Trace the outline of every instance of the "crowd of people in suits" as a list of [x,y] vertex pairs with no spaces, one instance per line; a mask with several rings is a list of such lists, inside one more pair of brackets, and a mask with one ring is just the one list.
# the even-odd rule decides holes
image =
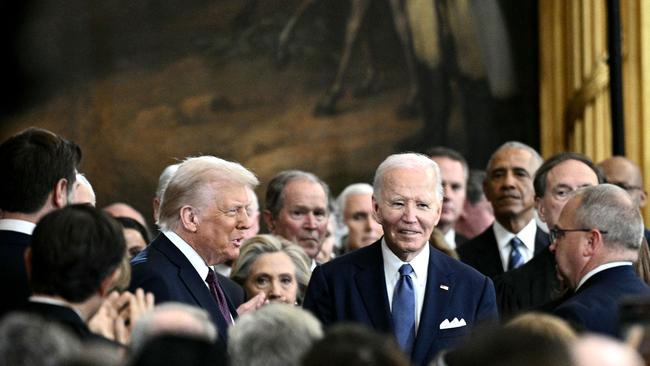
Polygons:
[[[123,202],[96,209],[97,198],[89,180],[79,170],[83,151],[77,144],[47,130],[30,127],[0,144],[0,259],[3,267],[0,278],[5,294],[0,302],[0,365],[147,365],[151,364],[276,365],[640,365],[649,364],[650,258],[647,234],[640,211],[646,201],[640,170],[633,162],[619,155],[596,164],[580,153],[564,152],[543,160],[536,150],[520,142],[506,142],[493,152],[484,171],[470,169],[462,154],[442,146],[420,153],[396,153],[385,158],[377,168],[372,182],[351,183],[334,199],[327,184],[313,173],[297,170],[280,171],[266,184],[263,207],[254,192],[260,182],[254,173],[240,164],[213,156],[195,156],[165,168],[153,197],[155,235],[139,212]],[[260,233],[261,220],[268,232]]]

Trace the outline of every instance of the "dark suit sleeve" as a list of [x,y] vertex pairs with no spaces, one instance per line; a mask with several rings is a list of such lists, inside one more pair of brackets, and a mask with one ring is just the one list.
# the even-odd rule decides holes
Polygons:
[[308,310],[326,326],[334,322],[333,311],[333,304],[327,283],[322,270],[322,266],[317,266],[313,272],[306,292],[303,304],[304,309]]
[[134,292],[137,288],[141,288],[146,292],[150,292],[154,295],[156,304],[158,304],[172,300],[171,297],[167,281],[155,272],[146,270],[140,266],[132,267],[132,274],[129,291]]
[[560,306],[553,311],[554,315],[558,316],[568,322],[575,330],[580,331],[586,329],[587,320],[585,317],[585,315],[593,311],[580,304],[576,303],[571,303],[569,304],[565,304]]
[[476,319],[480,323],[497,321],[499,316],[498,315],[495,290],[492,280],[487,277],[484,277],[483,286],[481,295],[477,309]]

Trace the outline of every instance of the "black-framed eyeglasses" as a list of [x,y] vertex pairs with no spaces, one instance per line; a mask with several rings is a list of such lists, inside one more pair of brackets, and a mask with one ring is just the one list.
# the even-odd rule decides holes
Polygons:
[[[556,227],[549,230],[550,238],[551,242],[555,242],[555,241],[564,237],[567,232],[589,232],[593,230],[595,230],[593,229],[582,228],[578,229],[563,229]],[[607,231],[606,231],[595,229],[601,233],[602,234],[607,234]]]

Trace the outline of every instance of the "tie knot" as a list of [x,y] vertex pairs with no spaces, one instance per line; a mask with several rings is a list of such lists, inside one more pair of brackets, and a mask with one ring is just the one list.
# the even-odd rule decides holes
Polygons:
[[400,275],[405,276],[407,276],[413,273],[413,269],[411,265],[409,264],[404,264],[400,267],[399,271]]
[[216,277],[214,271],[211,269],[209,269],[208,273],[205,280],[208,284],[212,284],[216,283]]
[[515,249],[517,249],[523,246],[524,245],[522,241],[517,237],[516,236],[512,238],[510,242],[511,246]]

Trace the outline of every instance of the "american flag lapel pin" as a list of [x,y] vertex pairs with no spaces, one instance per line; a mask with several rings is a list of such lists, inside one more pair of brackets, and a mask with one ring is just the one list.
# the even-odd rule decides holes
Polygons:
[[446,285],[442,284],[441,283],[440,288],[446,291],[450,290],[448,289],[450,288]]

